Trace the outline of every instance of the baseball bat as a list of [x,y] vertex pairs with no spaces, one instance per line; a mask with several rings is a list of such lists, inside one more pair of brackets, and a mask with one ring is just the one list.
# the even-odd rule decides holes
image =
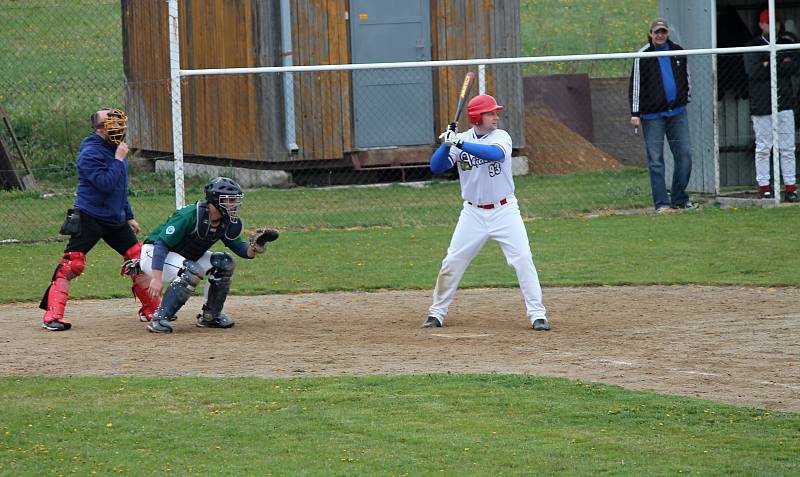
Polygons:
[[458,122],[466,103],[469,92],[474,81],[474,72],[468,72],[465,77],[462,85],[458,99],[455,116],[453,122],[450,123],[449,128],[450,129],[455,132],[457,127]]

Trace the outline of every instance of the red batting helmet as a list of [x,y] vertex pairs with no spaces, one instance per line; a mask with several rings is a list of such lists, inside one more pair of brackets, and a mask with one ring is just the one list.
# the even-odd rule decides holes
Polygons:
[[489,95],[478,95],[469,101],[467,109],[468,117],[471,124],[478,125],[482,125],[482,114],[503,109],[503,106],[497,104],[495,98]]

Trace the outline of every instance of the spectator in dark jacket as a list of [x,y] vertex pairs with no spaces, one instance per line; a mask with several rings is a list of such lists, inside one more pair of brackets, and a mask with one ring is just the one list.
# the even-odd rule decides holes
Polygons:
[[[772,198],[774,193],[771,186],[770,161],[770,152],[773,146],[771,111],[770,67],[769,54],[760,52],[745,54],[745,65],[749,80],[750,110],[755,138],[755,166],[759,197],[764,198]],[[782,52],[777,55],[778,97],[778,130],[777,145],[780,161],[780,167],[784,184],[784,200],[788,202],[799,202],[796,182],[795,143],[795,127],[794,108],[798,104],[791,77],[800,73],[800,66],[793,56],[794,52]],[[759,18],[759,25],[761,32],[749,42],[747,46],[761,46],[769,44],[769,11],[764,9]],[[776,15],[776,34],[780,34],[782,24]],[[786,37],[778,38],[777,43],[792,43]]]
[[[688,209],[697,207],[689,199],[686,189],[690,177],[692,164],[690,147],[688,118],[686,107],[690,99],[690,83],[686,56],[663,56],[655,58],[637,58],[634,62],[630,79],[629,95],[631,110],[631,125],[637,130],[641,125],[646,148],[654,208],[659,213],[675,209]],[[648,52],[678,50],[684,49],[669,39],[669,28],[665,19],[657,18],[651,22],[649,34],[650,42],[639,51]],[[671,188],[668,194],[665,179],[664,140],[666,136],[675,161]]]
[[[84,271],[86,255],[101,239],[121,255],[127,263],[138,262],[142,245],[136,236],[140,229],[127,198],[128,182],[127,145],[124,141],[127,125],[127,117],[123,111],[115,109],[101,109],[92,114],[91,120],[94,133],[82,141],[76,163],[78,178],[75,203],[71,213],[74,227],[69,232],[70,238],[40,305],[44,309],[43,328],[52,331],[63,331],[71,328],[71,323],[64,318],[64,312],[68,299],[70,282]],[[141,321],[148,321],[159,305],[160,299],[148,296],[149,277],[139,272],[130,274],[133,281],[133,291],[143,304],[138,313]]]

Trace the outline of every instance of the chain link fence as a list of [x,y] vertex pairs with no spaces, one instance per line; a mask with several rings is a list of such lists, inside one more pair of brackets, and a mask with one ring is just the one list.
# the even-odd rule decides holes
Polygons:
[[[446,86],[456,91],[466,70],[478,72],[476,65],[390,70],[324,71],[195,77],[182,78],[183,149],[186,156],[185,189],[186,203],[201,199],[203,186],[210,176],[229,175],[245,185],[245,222],[297,229],[418,226],[455,224],[461,204],[456,168],[434,177],[426,166],[441,132],[451,120],[456,98],[443,92]],[[0,70],[0,102],[37,186],[34,190],[0,190],[0,241],[8,243],[55,240],[66,209],[71,206],[77,178],[74,163],[81,139],[90,133],[89,115],[100,106],[124,107],[131,118],[128,141],[135,150],[130,157],[130,202],[145,233],[160,224],[175,208],[169,71],[157,78],[125,70],[119,1],[0,0],[0,27],[4,33],[0,62],[16,67]],[[539,63],[534,68],[521,64],[487,66],[485,90],[505,106],[500,127],[509,131],[514,141],[513,169],[521,210],[527,219],[554,217],[624,209],[653,209],[642,131],[631,127],[628,94],[631,59]],[[711,54],[688,58],[694,94],[689,110],[694,166],[691,188],[693,199],[703,201],[719,192],[746,195],[754,190],[753,141],[746,74],[742,55],[718,55],[716,72]],[[19,157],[12,157],[13,167],[0,170],[3,175],[27,175]],[[14,153],[9,128],[0,127],[5,145]],[[780,60],[795,61],[794,52],[783,52]],[[461,131],[468,127],[466,112],[459,122]],[[791,75],[789,88],[798,92],[797,80]],[[159,56],[141,51],[145,62]],[[718,126],[712,121],[717,107]]]
[[[91,132],[89,119],[92,112],[102,106],[123,107],[125,82],[121,60],[122,56],[119,1],[109,0],[86,1],[35,0],[31,1],[0,0],[0,30],[4,33],[0,50],[0,64],[7,65],[0,70],[0,105],[5,114],[0,134],[11,160],[0,166],[4,184],[8,190],[0,192],[4,204],[0,210],[0,240],[44,240],[56,237],[66,208],[70,206],[77,177],[74,164],[80,140]],[[34,179],[36,188],[25,192],[15,190],[8,179],[15,176]]]

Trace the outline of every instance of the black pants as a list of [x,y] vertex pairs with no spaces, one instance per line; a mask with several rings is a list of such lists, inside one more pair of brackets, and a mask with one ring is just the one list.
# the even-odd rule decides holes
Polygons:
[[124,255],[127,250],[138,242],[137,238],[129,224],[125,222],[121,224],[116,224],[94,218],[82,211],[80,215],[81,227],[79,234],[71,236],[64,252],[78,252],[87,253],[102,239],[112,248],[121,255]]

